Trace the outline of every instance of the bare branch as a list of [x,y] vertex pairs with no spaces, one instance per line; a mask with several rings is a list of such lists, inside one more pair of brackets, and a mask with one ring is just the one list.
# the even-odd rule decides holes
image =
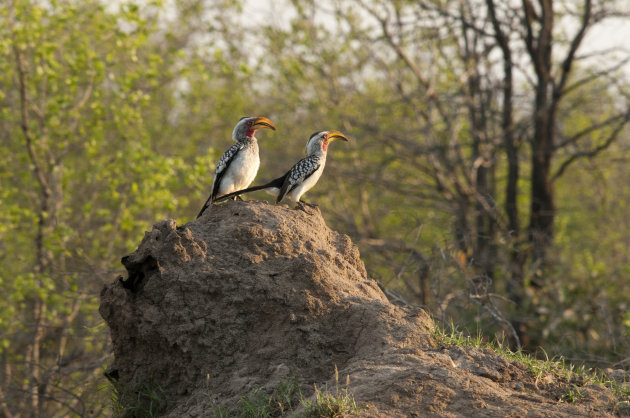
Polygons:
[[556,100],[564,94],[564,89],[572,67],[576,53],[581,44],[588,29],[591,23],[591,0],[584,0],[584,10],[580,27],[577,33],[571,42],[569,49],[561,67],[562,70],[560,80],[554,90],[554,93]]
[[475,304],[483,308],[487,312],[498,322],[504,325],[509,329],[516,344],[517,350],[519,352],[522,348],[521,342],[517,332],[511,323],[501,315],[499,311],[489,297],[485,297],[486,303],[482,303],[479,297],[471,294],[470,298]]
[[26,148],[33,168],[33,172],[40,185],[41,191],[44,198],[48,198],[51,193],[48,182],[40,165],[34,149],[33,141],[29,126],[29,119],[27,107],[26,88],[26,72],[23,54],[22,54],[14,37],[13,42],[13,48],[17,66],[19,86],[21,121],[21,128],[26,141]]
[[534,10],[533,6],[529,0],[524,0],[522,1],[524,13],[524,24],[526,31],[526,35],[524,41],[529,54],[533,58],[535,55],[536,47],[535,47],[533,31],[533,22],[537,17]]
[[594,72],[587,76],[580,79],[573,83],[569,85],[564,89],[563,94],[567,95],[566,94],[583,86],[593,81],[599,80],[599,79],[612,73],[613,72],[622,68],[630,61],[630,56],[615,63],[613,66]]
[[608,148],[617,138],[619,134],[630,120],[630,112],[627,112],[623,117],[622,121],[617,125],[606,141],[593,149],[586,151],[577,152],[565,160],[551,178],[551,182],[554,182],[561,177],[569,166],[578,160],[584,158],[592,158]]
[[399,43],[395,41],[394,37],[389,30],[387,20],[379,15],[375,10],[367,5],[361,0],[359,0],[359,4],[378,21],[381,26],[382,32],[386,41],[394,50],[399,57],[407,66],[412,72],[416,78],[426,91],[425,96],[429,98],[436,106],[440,115],[446,124],[450,119],[448,115],[444,110],[438,95],[431,85],[430,81],[426,78],[421,70],[405,51]]
[[621,126],[625,125],[628,120],[628,112],[616,115],[608,118],[598,123],[593,124],[579,132],[566,139],[553,148],[556,150],[564,148],[579,141],[579,140],[595,131],[609,126],[618,121],[621,121]]
[[19,418],[21,414],[14,415],[9,408],[6,401],[6,396],[3,391],[1,385],[0,387],[0,410],[4,415],[7,418]]

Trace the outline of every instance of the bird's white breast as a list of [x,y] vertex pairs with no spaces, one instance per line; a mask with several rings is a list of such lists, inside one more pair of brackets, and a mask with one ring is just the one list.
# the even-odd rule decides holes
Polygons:
[[301,196],[313,187],[317,183],[323,172],[325,164],[325,160],[323,160],[317,170],[307,178],[290,193],[289,197],[292,201],[297,202],[300,200]]
[[218,195],[223,195],[247,188],[254,180],[257,174],[260,164],[260,162],[257,143],[252,143],[237,154],[227,169],[222,179],[219,189]]

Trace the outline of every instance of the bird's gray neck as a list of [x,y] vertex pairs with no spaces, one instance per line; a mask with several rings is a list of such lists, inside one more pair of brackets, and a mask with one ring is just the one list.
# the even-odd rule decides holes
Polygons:
[[319,159],[325,159],[327,154],[326,152],[320,149],[319,149],[313,153],[312,156],[316,157]]
[[257,141],[256,137],[252,135],[251,137],[244,136],[239,138],[235,138],[235,141],[246,145],[252,144],[257,142]]

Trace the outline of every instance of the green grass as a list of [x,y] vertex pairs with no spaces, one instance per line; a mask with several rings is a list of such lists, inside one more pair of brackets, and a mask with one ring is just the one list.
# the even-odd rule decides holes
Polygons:
[[112,402],[113,416],[118,417],[151,418],[158,416],[167,410],[171,403],[168,395],[160,386],[149,383],[142,383],[137,391],[123,391],[119,385],[112,385]]
[[242,398],[239,402],[240,413],[236,416],[240,418],[262,418],[282,416],[296,407],[301,396],[298,379],[294,376],[288,380],[281,381],[270,396],[264,393],[259,389],[255,389],[246,397]]
[[314,384],[315,394],[315,399],[311,401],[305,399],[302,403],[305,411],[304,416],[313,418],[320,417],[338,417],[352,415],[358,416],[358,413],[364,408],[358,406],[352,394],[348,391],[349,381],[349,375],[347,379],[345,387],[340,388],[338,370],[335,364],[335,388],[333,392],[326,391],[322,391]]
[[608,387],[619,401],[626,402],[630,399],[630,384],[620,384],[609,378],[605,373],[582,366],[576,366],[565,361],[564,357],[549,358],[543,349],[546,360],[540,360],[520,351],[512,351],[501,343],[484,341],[481,335],[470,336],[459,330],[451,323],[448,328],[437,326],[432,330],[432,336],[439,345],[454,345],[464,347],[472,347],[491,351],[511,361],[522,363],[535,379],[535,384],[539,383],[542,378],[548,375],[552,375],[557,378],[564,379],[568,382],[565,395],[560,400],[564,402],[577,402],[583,395],[583,391],[579,388],[590,384],[596,384]]
[[216,408],[210,412],[213,418],[225,418],[229,417],[244,418],[267,418],[284,416],[302,406],[304,411],[300,416],[312,418],[319,417],[335,417],[353,415],[357,415],[362,408],[357,405],[352,394],[348,392],[348,379],[344,388],[340,386],[337,367],[335,367],[335,388],[332,392],[319,390],[315,384],[314,400],[306,400],[300,391],[299,382],[296,376],[280,382],[276,387],[271,395],[265,393],[259,388],[255,389],[246,396],[240,399],[237,405],[232,408]]
[[565,393],[560,400],[561,402],[574,403],[578,401],[583,395],[583,392],[578,385],[572,383],[567,386]]
[[264,392],[259,388],[254,389],[246,396],[240,399],[237,405],[233,408],[216,408],[211,412],[211,416],[215,418],[233,417],[240,418],[267,418],[284,416],[298,406],[302,397],[297,377],[295,375],[288,379],[281,381],[276,387],[271,395]]

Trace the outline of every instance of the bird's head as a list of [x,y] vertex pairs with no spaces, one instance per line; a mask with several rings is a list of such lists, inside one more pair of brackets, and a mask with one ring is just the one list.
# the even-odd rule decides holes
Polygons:
[[234,129],[232,136],[235,141],[243,140],[247,137],[252,137],[256,130],[260,129],[267,128],[274,130],[276,129],[273,123],[268,119],[264,117],[244,117],[239,120]]
[[319,151],[326,152],[327,150],[328,144],[336,140],[341,140],[348,141],[348,138],[342,133],[338,131],[332,130],[334,131],[322,131],[316,132],[312,134],[307,143],[306,150],[307,155],[311,155]]

